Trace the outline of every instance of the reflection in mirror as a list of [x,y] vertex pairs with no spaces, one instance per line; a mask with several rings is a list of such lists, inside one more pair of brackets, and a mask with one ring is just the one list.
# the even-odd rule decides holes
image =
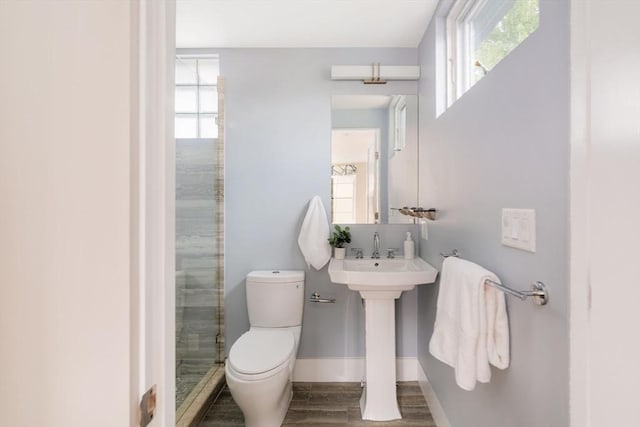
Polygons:
[[418,105],[416,95],[337,95],[332,97],[331,184],[331,205],[332,223],[339,224],[412,223],[414,218],[399,213],[400,208],[418,206]]

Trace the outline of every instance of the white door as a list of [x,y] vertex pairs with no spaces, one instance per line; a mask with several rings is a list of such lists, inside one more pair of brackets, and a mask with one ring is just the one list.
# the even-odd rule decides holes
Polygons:
[[572,111],[571,144],[571,235],[570,406],[572,427],[640,426],[640,412],[638,408],[638,385],[640,381],[640,335],[636,327],[640,324],[640,250],[640,102],[640,27],[637,22],[640,11],[640,1],[585,0],[572,0],[571,5],[571,107]]

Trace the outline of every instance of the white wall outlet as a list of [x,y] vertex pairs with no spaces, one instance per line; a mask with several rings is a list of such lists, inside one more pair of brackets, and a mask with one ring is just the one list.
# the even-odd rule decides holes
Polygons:
[[424,240],[428,240],[428,221],[424,220],[422,220],[420,221],[420,225],[421,239]]
[[531,209],[512,209],[504,208],[502,211],[502,237],[501,241],[503,245],[535,253],[536,251],[536,237],[535,210]]

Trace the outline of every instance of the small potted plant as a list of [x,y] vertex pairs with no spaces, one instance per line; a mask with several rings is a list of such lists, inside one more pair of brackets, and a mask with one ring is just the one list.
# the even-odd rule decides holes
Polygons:
[[347,225],[343,230],[339,225],[335,225],[335,230],[332,235],[328,240],[330,245],[334,248],[334,255],[335,259],[345,259],[346,250],[345,246],[351,242],[351,236],[350,229]]

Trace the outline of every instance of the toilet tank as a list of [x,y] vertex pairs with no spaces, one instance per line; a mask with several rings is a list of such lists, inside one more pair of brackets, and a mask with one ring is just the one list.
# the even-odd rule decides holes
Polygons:
[[248,312],[250,325],[254,327],[288,327],[301,325],[304,301],[304,271],[295,271],[275,270],[273,271],[255,271],[248,274],[246,278],[246,291]]

